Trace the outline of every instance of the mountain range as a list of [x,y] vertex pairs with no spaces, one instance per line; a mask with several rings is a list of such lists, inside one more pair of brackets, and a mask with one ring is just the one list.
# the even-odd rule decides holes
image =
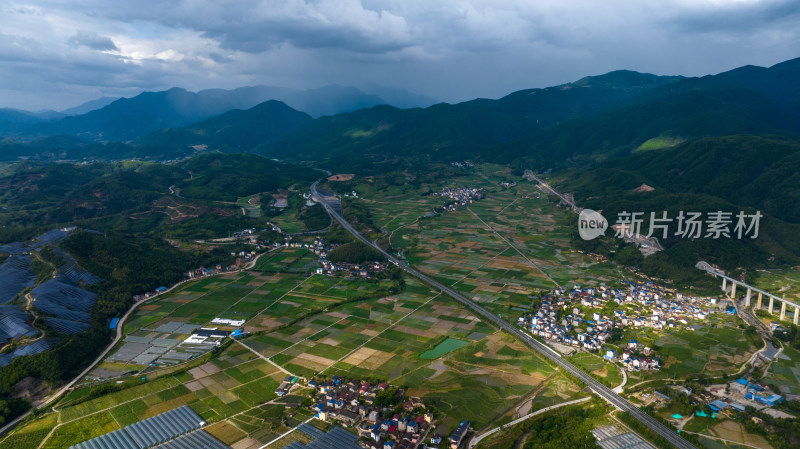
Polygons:
[[250,86],[231,90],[219,89],[208,89],[194,93],[181,88],[175,88],[159,92],[145,92],[131,98],[119,98],[103,97],[60,112],[46,111],[36,113],[12,109],[0,109],[0,136],[29,140],[54,135],[67,135],[76,136],[86,141],[128,141],[167,128],[176,128],[190,125],[235,109],[249,109],[265,101],[274,100],[282,101],[293,108],[315,117],[338,114],[381,104],[394,104],[400,107],[415,107],[428,106],[436,101],[429,98],[401,90],[374,87],[374,91],[386,96],[389,100],[353,87],[332,85],[314,89],[302,90],[264,86]]
[[[650,265],[650,272],[678,280],[682,274],[668,271],[701,257],[735,266],[750,266],[753,260],[800,263],[800,180],[795,170],[800,164],[800,78],[800,58],[766,68],[747,66],[705,77],[660,76],[620,70],[549,88],[520,90],[497,100],[477,99],[461,103],[402,108],[388,105],[377,96],[339,86],[301,92],[262,87],[188,92],[182,89],[145,93],[130,99],[119,99],[87,113],[47,121],[38,115],[15,110],[0,110],[0,127],[28,137],[29,141],[0,140],[0,160],[125,159],[173,160],[204,152],[249,153],[361,175],[429,169],[434,164],[467,160],[508,164],[519,171],[526,169],[554,173],[558,189],[574,193],[580,205],[603,211],[610,217],[622,210],[667,210],[676,213],[678,207],[704,211],[758,210],[764,212],[764,232],[757,241],[691,242],[666,239],[664,252],[641,262]],[[399,102],[404,93],[383,92]]]

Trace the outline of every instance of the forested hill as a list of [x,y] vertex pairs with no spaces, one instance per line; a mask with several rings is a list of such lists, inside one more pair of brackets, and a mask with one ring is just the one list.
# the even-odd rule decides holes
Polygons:
[[741,134],[781,134],[795,139],[800,131],[800,96],[794,79],[800,79],[800,60],[793,60],[768,68],[746,67],[717,75],[698,78],[657,77],[633,72],[619,71],[552,88],[520,91],[498,100],[478,100],[452,105],[437,105],[426,109],[402,110],[380,107],[320,119],[307,123],[273,143],[262,145],[258,150],[281,157],[325,161],[354,170],[369,171],[377,161],[448,161],[466,159],[506,162],[519,160],[537,168],[556,168],[578,161],[593,161],[617,154],[627,154],[644,144],[662,141],[679,142],[705,137]]
[[148,135],[138,140],[136,144],[144,148],[140,150],[152,155],[161,154],[165,156],[180,154],[193,146],[202,145],[208,149],[230,152],[241,152],[248,151],[260,144],[268,144],[313,119],[308,114],[293,109],[280,101],[269,100],[245,111],[237,109],[183,128],[161,130]]
[[[276,193],[289,196],[289,190],[306,189],[320,175],[316,170],[271,160],[260,155],[208,153],[170,164],[133,161],[85,164],[56,164],[28,161],[0,166],[0,201],[3,221],[0,227],[0,264],[26,251],[32,259],[30,277],[17,281],[6,273],[5,286],[21,285],[4,304],[5,311],[17,307],[30,325],[42,331],[50,346],[44,351],[3,361],[0,365],[0,425],[29,408],[28,401],[14,397],[14,388],[21,379],[28,378],[54,387],[74,376],[110,342],[113,332],[109,327],[110,319],[123,315],[133,302],[133,296],[181,281],[188,271],[204,266],[234,265],[236,251],[256,249],[235,241],[225,245],[200,245],[196,240],[225,237],[244,229],[258,229],[261,240],[272,242],[284,239],[269,227],[269,217],[245,214],[237,200],[243,197],[271,197]],[[28,318],[24,311],[24,294],[49,280],[66,263],[63,257],[68,257],[97,279],[90,284],[84,278],[69,281],[90,291],[95,301],[87,307],[79,326],[62,324]],[[61,240],[31,238],[64,226],[81,228]],[[3,338],[4,353],[14,350],[20,339]],[[38,242],[34,252],[26,248],[32,242]],[[26,264],[18,272],[29,270]]]
[[302,124],[312,120],[308,114],[292,109],[282,102],[269,100],[246,110],[235,109],[188,126],[176,128],[166,128],[145,134],[133,141],[124,143],[114,142],[106,144],[84,140],[78,137],[66,135],[51,136],[24,143],[10,139],[0,141],[0,160],[16,160],[21,157],[37,160],[118,160],[132,158],[159,160],[179,159],[198,153],[219,151],[228,153],[249,152],[255,146],[272,142],[297,128]]
[[628,71],[617,71],[600,76],[584,78],[574,83],[543,89],[532,89],[515,92],[498,100],[478,99],[453,105],[441,104],[422,109],[403,110],[382,106],[315,120],[307,123],[273,143],[262,145],[256,150],[280,157],[326,161],[337,167],[366,171],[374,169],[373,164],[400,158],[446,161],[469,158],[492,160],[498,146],[510,145],[537,132],[568,121],[619,108],[651,89],[680,81],[679,77],[664,77]]
[[[226,232],[253,226],[241,216],[241,208],[233,204],[238,198],[285,189],[297,184],[307,186],[320,174],[309,168],[277,162],[254,154],[227,154],[208,153],[172,164],[138,162],[100,163],[79,165],[65,164],[51,164],[27,161],[7,166],[0,173],[0,201],[3,205],[3,225],[0,229],[0,242],[25,240],[52,227],[76,224],[90,228],[150,234],[162,236],[209,216],[228,222]],[[212,223],[204,223],[198,230]]]

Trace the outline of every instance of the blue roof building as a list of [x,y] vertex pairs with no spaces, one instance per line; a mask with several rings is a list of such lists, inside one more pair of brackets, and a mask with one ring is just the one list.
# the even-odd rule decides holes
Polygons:
[[781,402],[782,400],[782,396],[780,395],[774,394],[764,399],[763,402],[768,405],[773,406]]
[[728,407],[728,404],[720,400],[716,400],[712,402],[708,405],[713,409],[715,409],[722,410]]

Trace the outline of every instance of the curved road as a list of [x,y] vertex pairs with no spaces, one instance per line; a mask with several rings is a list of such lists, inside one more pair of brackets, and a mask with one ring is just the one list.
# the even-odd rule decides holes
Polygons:
[[[91,364],[86,367],[83,371],[69,382],[50,395],[39,404],[31,408],[30,410],[16,418],[0,428],[0,436],[4,435],[12,429],[35,410],[39,409],[52,403],[58,399],[78,382],[82,379],[101,361],[105,358],[108,354],[122,338],[124,323],[128,318],[140,305],[144,304],[169,292],[185,283],[197,279],[185,279],[175,284],[163,292],[157,294],[145,300],[134,303],[117,323],[115,338]],[[253,258],[253,259],[248,265],[238,270],[219,274],[233,273],[254,267],[258,259],[263,255],[272,251],[271,249]]]
[[584,398],[557,404],[543,408],[528,414],[501,426],[496,427],[480,435],[474,437],[470,441],[467,447],[470,449],[478,445],[479,442],[485,438],[499,431],[513,426],[521,422],[538,415],[563,407],[577,404],[589,401],[593,397],[589,396]]
[[598,395],[621,410],[629,413],[655,433],[667,440],[674,446],[680,449],[698,449],[672,430],[581,370],[565,360],[557,353],[549,347],[506,321],[501,319],[478,304],[462,295],[451,288],[410,267],[380,247],[374,244],[364,237],[342,217],[340,203],[336,197],[321,194],[317,188],[318,180],[311,187],[312,197],[323,205],[327,212],[345,229],[362,242],[374,248],[381,253],[391,262],[413,276],[433,287],[449,295],[500,328],[520,339],[542,355],[569,373],[583,382]]

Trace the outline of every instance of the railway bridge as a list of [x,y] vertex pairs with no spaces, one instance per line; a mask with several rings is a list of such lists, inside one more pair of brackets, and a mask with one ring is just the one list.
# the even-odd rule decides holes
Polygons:
[[780,304],[780,319],[785,321],[786,317],[787,307],[793,308],[792,317],[793,324],[797,325],[800,314],[800,305],[747,284],[740,280],[728,276],[723,272],[705,261],[701,261],[696,264],[696,268],[706,271],[714,276],[722,279],[721,288],[730,298],[735,299],[736,295],[737,286],[746,290],[745,299],[745,306],[750,307],[753,296],[757,293],[756,305],[756,309],[761,309],[764,297],[769,298],[768,309],[769,313],[773,315],[776,301]]

